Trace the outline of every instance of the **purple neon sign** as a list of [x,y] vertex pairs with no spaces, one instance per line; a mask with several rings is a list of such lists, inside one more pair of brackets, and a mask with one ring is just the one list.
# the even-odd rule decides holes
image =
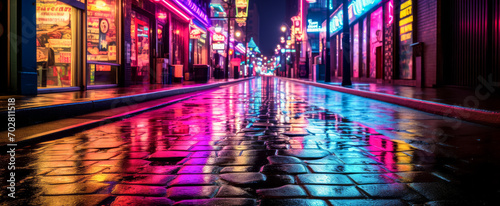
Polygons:
[[207,15],[195,4],[190,0],[175,0],[179,5],[195,16],[203,23],[207,26],[209,25],[209,23]]

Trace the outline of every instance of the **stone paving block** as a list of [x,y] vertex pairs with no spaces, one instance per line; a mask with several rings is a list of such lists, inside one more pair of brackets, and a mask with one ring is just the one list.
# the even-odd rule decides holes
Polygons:
[[207,174],[198,174],[194,175],[179,175],[167,185],[171,186],[190,185],[214,185],[219,178],[217,175]]
[[152,196],[158,197],[165,196],[167,190],[163,187],[155,186],[132,185],[121,184],[117,184],[113,189],[111,193],[111,194],[116,195],[123,195],[144,196]]
[[295,179],[293,176],[289,175],[267,175],[267,179],[265,183],[266,186],[271,187],[279,187],[285,185],[291,184],[295,184]]
[[299,174],[301,175],[297,175],[298,181],[299,179],[300,184],[314,184],[333,185],[354,185],[354,182],[345,175],[337,174]]
[[187,162],[186,160],[185,165],[210,165],[229,166],[236,166],[253,165],[266,164],[268,160],[262,160],[261,158],[253,157],[245,157],[239,156],[237,157],[229,157],[207,158],[190,158]]
[[210,198],[214,197],[217,192],[219,188],[219,186],[178,186],[176,187],[171,187],[167,189],[167,192],[166,197],[176,200],[187,199],[203,199]]
[[304,162],[308,164],[327,164],[336,165],[340,165],[344,164],[339,158],[334,155],[330,155],[325,157],[324,158],[311,160],[305,160]]
[[277,150],[244,150],[243,152],[242,150],[241,156],[258,156],[265,157],[275,155],[276,151]]
[[298,174],[307,173],[308,171],[306,167],[304,165],[300,164],[280,164],[278,165],[265,165],[261,168],[260,172],[267,174]]
[[216,197],[221,198],[235,197],[240,198],[250,198],[255,197],[249,193],[241,188],[229,185],[223,185],[219,190],[216,196]]
[[242,152],[241,150],[222,150],[217,152],[217,156],[221,157],[224,156],[240,156]]
[[341,158],[341,160],[344,164],[351,165],[360,165],[377,164],[382,164],[371,158],[358,158],[350,157],[348,158]]
[[409,188],[405,184],[397,183],[391,184],[379,184],[359,185],[358,187],[368,194],[372,198],[382,198],[384,199],[388,198],[397,199],[401,199],[417,203],[422,203],[426,201],[426,198],[417,192]]
[[158,151],[160,152],[156,152],[149,156],[150,161],[151,160],[162,161],[169,161],[173,160],[173,161],[182,159],[188,157],[191,153],[192,152],[173,151]]
[[101,205],[99,204],[103,202],[110,196],[107,194],[95,194],[93,195],[78,195],[56,196],[41,196],[39,200],[34,200],[37,202],[33,202],[33,205],[50,205],[65,206],[86,205]]
[[176,172],[182,167],[180,166],[147,166],[142,170],[138,173],[149,174],[176,174]]
[[202,158],[213,157],[217,157],[217,152],[213,151],[198,151],[194,153],[189,157],[194,158]]
[[226,166],[228,167],[223,167],[220,171],[220,173],[230,173],[247,172],[259,172],[260,168],[261,167],[255,166]]
[[262,183],[266,181],[266,177],[264,174],[256,172],[251,172],[253,173],[232,173],[222,174],[221,173],[220,178],[234,185],[242,185],[257,184]]
[[318,198],[344,198],[355,199],[364,198],[364,196],[359,192],[355,186],[342,186],[320,185],[303,185],[306,189],[313,197]]
[[478,200],[441,200],[439,201],[430,201],[425,203],[425,206],[470,206],[489,205],[494,205],[498,203],[499,202],[494,201]]
[[61,168],[57,168],[46,174],[46,175],[51,176],[73,175],[85,175],[94,174],[102,171],[106,169],[105,167],[96,167],[90,166],[92,167],[77,167]]
[[199,165],[192,166],[188,165],[181,168],[177,173],[180,174],[212,174],[217,172],[219,168],[220,167],[214,166],[197,166]]
[[352,179],[358,184],[387,184],[394,183],[394,180],[393,180],[387,176],[382,174],[350,174],[352,175],[347,175]]
[[406,206],[409,205],[402,201],[397,199],[391,200],[375,200],[371,199],[373,200],[329,200],[332,205],[337,206],[386,206]]
[[125,184],[129,184],[146,185],[150,185],[159,186],[166,185],[175,178],[178,176],[172,175],[134,175],[132,176],[124,176],[122,182],[120,183]]
[[342,174],[359,173],[384,173],[387,171],[376,165],[309,165],[313,172],[318,173],[338,173]]
[[276,155],[272,156],[268,156],[267,159],[268,159],[270,164],[301,164],[302,162],[301,160],[295,157],[287,156]]
[[222,149],[224,147],[218,146],[195,146],[191,148],[190,151],[218,151]]
[[260,202],[260,206],[328,206],[328,204],[325,200],[317,199],[262,199]]
[[43,190],[44,190],[43,194],[46,195],[79,195],[96,193],[98,191],[105,188],[105,187],[109,186],[108,184],[100,183],[72,183],[70,184],[48,185],[44,186]]
[[289,150],[281,150],[280,149],[279,154],[284,155],[293,156],[302,159],[318,159],[323,158],[331,154],[328,151],[316,149],[291,149]]
[[40,179],[40,183],[43,184],[64,184],[75,183],[80,181],[87,177],[86,175],[74,175],[70,176],[41,176]]
[[440,178],[435,176],[430,173],[426,172],[402,172],[398,173],[394,173],[396,174],[394,175],[398,177],[397,181],[405,183],[425,182],[438,182],[445,181]]
[[196,206],[200,205],[207,206],[255,206],[257,201],[255,199],[245,198],[213,198],[211,199],[207,199],[187,200],[183,200],[175,203],[174,206]]
[[429,183],[425,182],[427,183],[412,183],[408,184],[410,187],[424,196],[429,200],[433,201],[438,200],[448,200],[452,199],[455,200],[471,198],[471,194],[468,194],[463,192],[459,190],[457,186],[450,185],[449,183],[443,182],[435,182]]
[[83,148],[103,149],[114,148],[119,147],[125,144],[126,144],[126,142],[116,141],[95,141],[84,145]]
[[133,206],[131,205],[138,206],[147,206],[151,205],[160,206],[169,206],[174,204],[174,201],[164,197],[149,197],[129,196],[118,196],[112,203],[110,206],[124,206],[128,205]]
[[256,191],[259,196],[263,198],[281,198],[302,197],[307,197],[305,190],[301,187],[297,185],[285,185],[280,187],[267,189],[259,189]]
[[101,182],[116,182],[122,179],[123,177],[121,175],[117,174],[95,174],[91,176],[86,180],[90,181]]

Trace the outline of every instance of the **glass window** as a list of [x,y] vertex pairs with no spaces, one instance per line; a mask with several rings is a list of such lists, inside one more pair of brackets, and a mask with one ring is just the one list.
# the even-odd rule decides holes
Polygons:
[[410,45],[413,43],[413,36],[412,32],[413,20],[411,1],[413,0],[401,1],[401,11],[408,11],[401,14],[400,27],[400,66],[399,79],[413,79],[413,51]]
[[117,44],[118,46],[117,37],[117,8],[116,10],[117,0],[88,0],[87,7],[87,60],[94,62],[107,62],[118,63],[117,58]]
[[380,75],[382,64],[381,60],[382,50],[383,35],[382,28],[383,30],[382,12],[382,8],[379,8],[371,14],[370,27],[370,52],[370,78],[377,78],[377,75]]
[[368,43],[367,45],[368,39],[368,32],[367,23],[367,19],[366,17],[363,21],[363,25],[362,42],[362,55],[361,76],[366,77],[367,77],[367,65],[368,67],[367,60],[368,59],[367,57]]
[[36,26],[37,62],[38,88],[59,87],[65,87],[76,86],[76,49],[78,48],[76,39],[77,19],[78,10],[64,3],[54,0],[37,0],[36,9]]
[[358,78],[359,76],[359,25],[360,24],[356,23],[353,28],[353,76],[354,78]]

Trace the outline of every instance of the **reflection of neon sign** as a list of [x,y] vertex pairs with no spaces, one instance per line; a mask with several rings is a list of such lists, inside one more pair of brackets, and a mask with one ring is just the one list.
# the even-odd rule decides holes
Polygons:
[[305,30],[309,33],[320,32],[325,30],[319,25],[319,22],[315,21],[311,20],[313,19],[308,19],[308,23],[307,30]]
[[[380,3],[383,0],[353,0],[349,6],[348,8],[349,22],[350,23],[354,22],[356,19],[365,14]],[[330,25],[330,34],[332,35],[337,32],[342,28],[343,24],[343,6],[340,6],[331,18]]]

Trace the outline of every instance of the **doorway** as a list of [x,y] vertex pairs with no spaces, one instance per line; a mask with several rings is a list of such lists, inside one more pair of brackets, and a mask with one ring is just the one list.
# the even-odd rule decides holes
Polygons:
[[150,33],[149,18],[139,14],[135,12],[132,12],[132,23],[131,30],[132,46],[131,50],[132,84],[150,84],[150,56],[151,42]]
[[382,79],[383,77],[383,58],[382,47],[380,46],[376,48],[376,78],[378,79]]

